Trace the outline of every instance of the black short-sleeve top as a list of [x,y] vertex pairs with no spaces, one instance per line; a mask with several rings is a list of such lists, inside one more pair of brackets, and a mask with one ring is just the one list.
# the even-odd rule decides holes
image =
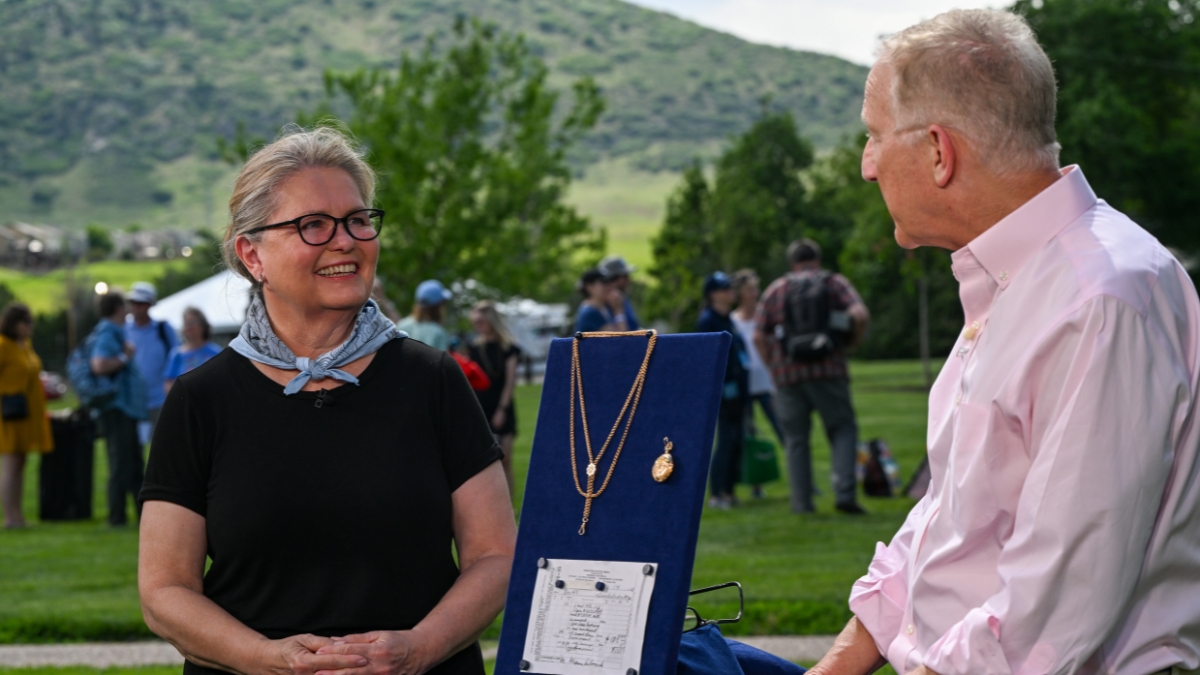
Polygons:
[[[357,386],[332,380],[330,390],[283,396],[282,387],[258,371],[248,359],[228,349],[176,381],[167,398],[153,440],[141,501],[162,500],[183,506],[205,517],[210,567],[204,577],[204,594],[242,623],[272,639],[303,633],[333,636],[377,630],[409,629],[423,619],[454,583],[459,573],[452,551],[452,492],[502,456],[461,368],[448,355],[412,340],[398,339],[384,345],[361,375]],[[477,645],[450,658],[431,673],[483,673]],[[187,662],[185,674],[219,673]]]

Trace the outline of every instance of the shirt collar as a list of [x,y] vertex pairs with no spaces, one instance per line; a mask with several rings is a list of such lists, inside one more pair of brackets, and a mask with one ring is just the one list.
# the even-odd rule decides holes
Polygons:
[[971,256],[978,262],[1001,289],[1005,289],[1027,260],[1067,226],[1095,206],[1098,200],[1079,167],[1073,164],[1060,170],[1062,177],[951,256],[955,263],[967,263]]

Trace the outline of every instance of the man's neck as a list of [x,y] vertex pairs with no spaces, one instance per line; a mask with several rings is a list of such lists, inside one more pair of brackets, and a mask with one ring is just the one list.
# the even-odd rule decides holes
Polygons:
[[140,327],[144,327],[152,323],[152,319],[148,315],[143,318],[135,317],[132,318],[136,326]]
[[1009,177],[993,177],[979,185],[979,189],[973,191],[971,198],[965,199],[959,212],[962,216],[960,226],[956,229],[959,234],[949,250],[958,250],[969,243],[1036,197],[1060,179],[1062,175],[1058,169],[1047,169],[1041,171],[1029,172]]
[[793,263],[792,267],[792,271],[796,273],[808,272],[820,269],[820,261],[807,261],[800,263]]

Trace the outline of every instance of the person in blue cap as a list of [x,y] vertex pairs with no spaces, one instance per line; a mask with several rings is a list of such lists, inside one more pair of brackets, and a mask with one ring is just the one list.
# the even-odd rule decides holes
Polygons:
[[697,324],[697,332],[728,332],[732,337],[724,381],[722,400],[718,418],[717,439],[710,469],[710,507],[727,509],[737,504],[734,488],[739,476],[745,412],[748,392],[748,355],[745,345],[730,317],[735,301],[731,278],[722,271],[716,271],[706,277],[703,287],[705,303]]
[[439,280],[425,280],[418,285],[415,296],[415,304],[411,315],[400,320],[397,324],[398,328],[407,333],[409,337],[435,348],[445,351],[449,349],[449,335],[442,325],[444,303],[454,296]]

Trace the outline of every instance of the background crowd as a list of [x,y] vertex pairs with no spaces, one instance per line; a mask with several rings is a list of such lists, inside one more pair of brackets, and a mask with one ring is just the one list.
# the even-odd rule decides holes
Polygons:
[[[759,428],[757,410],[784,451],[793,512],[813,512],[812,496],[821,492],[812,473],[810,436],[812,412],[820,414],[832,448],[832,485],[838,511],[855,514],[865,513],[855,497],[858,436],[845,356],[865,334],[870,316],[857,292],[845,277],[822,268],[820,245],[808,239],[793,242],[786,252],[791,271],[774,281],[760,299],[761,281],[753,269],[708,274],[698,291],[703,306],[695,331],[732,334],[710,476],[710,508],[727,509],[737,505],[736,484],[746,483],[754,499],[765,495],[744,452],[748,444],[769,442]],[[178,378],[214,357],[222,348],[210,341],[211,329],[203,312],[192,306],[184,311],[181,336],[166,322],[151,318],[149,311],[158,299],[154,284],[136,281],[127,296],[114,290],[97,298],[101,320],[82,348],[93,372],[116,382],[115,391],[94,405],[111,466],[107,494],[110,526],[122,527],[142,485],[145,454],[167,393]],[[410,338],[452,354],[465,372],[504,455],[503,466],[510,491],[513,487],[512,446],[519,427],[513,398],[522,352],[495,303],[484,299],[470,308],[468,332],[446,329],[452,291],[434,278],[417,285],[410,314],[401,318],[377,281],[371,298]],[[45,395],[37,374],[42,368],[29,344],[33,318],[24,306],[14,302],[0,320],[0,385],[6,400],[27,390],[28,416],[0,419],[0,451],[4,457],[2,483],[6,527],[25,527],[19,508],[24,457],[54,448],[47,423],[42,425]],[[630,293],[632,266],[621,256],[608,256],[582,274],[576,287],[582,298],[574,317],[574,331],[631,331],[641,327]],[[790,353],[786,344],[799,330],[826,336],[828,346],[808,354]],[[767,478],[778,475],[778,468],[768,467]]]

